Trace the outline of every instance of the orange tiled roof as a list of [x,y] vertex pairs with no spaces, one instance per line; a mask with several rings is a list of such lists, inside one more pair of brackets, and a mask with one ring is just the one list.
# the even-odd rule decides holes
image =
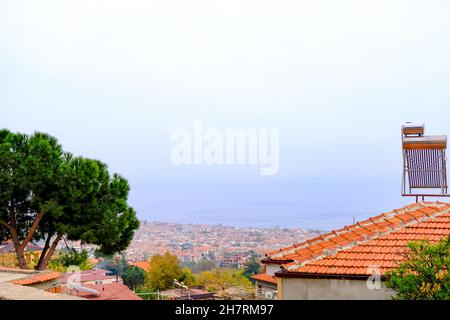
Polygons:
[[148,271],[149,269],[149,261],[138,261],[136,262],[130,262],[131,265],[136,266],[144,270],[144,271]]
[[47,273],[43,273],[35,275],[25,278],[16,280],[11,283],[13,283],[19,285],[25,285],[23,286],[31,285],[39,283],[41,283],[53,280],[60,278],[61,274],[58,272],[49,272]]
[[388,270],[396,267],[404,258],[407,243],[416,240],[422,240],[426,239],[435,242],[450,234],[450,204],[438,202],[423,202],[412,204],[400,209],[378,215],[357,223],[292,246],[265,254],[268,260],[276,260],[287,261],[280,267],[287,272],[296,272],[321,275],[370,275],[373,271],[371,267],[377,267],[382,275]]
[[72,294],[91,300],[143,300],[137,294],[130,290],[127,286],[120,283],[108,283],[110,284],[86,285],[83,286],[96,290],[99,294],[94,294],[90,292],[85,292],[81,290],[77,291]]
[[253,279],[257,280],[271,283],[276,284],[277,284],[277,281],[275,276],[272,276],[265,273],[260,273],[262,274],[257,274],[252,276]]

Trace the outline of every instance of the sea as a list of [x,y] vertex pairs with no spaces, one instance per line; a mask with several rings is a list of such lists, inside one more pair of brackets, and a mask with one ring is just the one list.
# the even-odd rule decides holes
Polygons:
[[325,231],[339,228],[378,214],[402,207],[416,200],[412,198],[402,198],[400,194],[400,183],[395,181],[329,181],[313,180],[288,180],[264,182],[259,181],[237,182],[188,182],[180,183],[174,182],[131,185],[129,202],[136,210],[141,220],[168,222],[235,226],[240,227],[270,228],[274,227],[285,228],[300,228]]

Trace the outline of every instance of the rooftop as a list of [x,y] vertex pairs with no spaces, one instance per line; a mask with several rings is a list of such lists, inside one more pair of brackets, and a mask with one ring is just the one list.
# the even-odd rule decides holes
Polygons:
[[58,276],[59,278],[59,273],[51,272],[40,272],[32,270],[23,270],[7,268],[0,268],[0,300],[77,300],[82,298],[70,296],[69,295],[53,293],[29,286],[32,285],[54,280]]
[[257,274],[252,276],[252,278],[256,280],[265,282],[274,284],[278,284],[277,283],[276,277],[265,273],[260,273],[262,274]]
[[145,260],[143,261],[130,262],[131,265],[136,266],[144,270],[144,271],[148,271],[149,269],[149,261]]
[[110,284],[86,285],[82,285],[90,289],[94,289],[98,294],[90,292],[85,292],[81,290],[76,292],[71,293],[75,295],[89,300],[143,300],[138,296],[125,285],[118,283],[108,283]]
[[[80,283],[81,282],[87,282],[104,280],[109,279],[115,280],[117,278],[116,277],[108,275],[111,271],[100,269],[94,269],[92,270],[88,270],[78,271],[77,274]],[[69,278],[69,277],[73,275],[73,273],[66,273],[62,276],[61,281],[63,284],[67,282]]]
[[59,279],[62,275],[58,272],[43,272],[41,273],[35,274],[31,274],[30,276],[22,278],[12,281],[13,285],[14,284],[25,286],[49,281]]
[[280,276],[294,273],[300,276],[315,275],[350,276],[367,276],[373,273],[372,267],[377,267],[382,276],[385,272],[398,266],[398,262],[404,261],[408,243],[414,240],[428,240],[432,242],[438,241],[450,234],[450,204],[439,202],[421,202],[406,206],[400,209],[381,214],[295,245],[267,253],[263,262],[281,264],[282,271],[276,274]]
[[[3,243],[0,243],[0,254],[7,253],[14,253],[15,251],[14,245],[12,241],[10,240]],[[43,248],[30,242],[25,247],[25,252],[31,252],[38,251],[42,251]]]

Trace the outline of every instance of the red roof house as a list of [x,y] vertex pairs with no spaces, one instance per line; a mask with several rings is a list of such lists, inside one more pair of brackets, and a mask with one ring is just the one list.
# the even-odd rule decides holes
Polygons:
[[140,268],[146,272],[150,269],[149,268],[150,265],[148,260],[146,260],[142,261],[130,262],[130,265],[135,266]]
[[375,287],[367,284],[367,280],[372,281],[377,277],[382,281],[387,271],[397,267],[405,258],[408,243],[415,240],[428,240],[435,243],[450,234],[450,204],[439,202],[422,202],[409,205],[400,209],[384,213],[300,243],[268,253],[262,261],[266,266],[266,276],[260,275],[253,276],[257,283],[268,279],[267,275],[277,279],[278,298],[285,299],[353,299],[385,299],[390,297],[392,293],[383,286]]
[[76,296],[84,298],[90,300],[143,300],[141,298],[128,288],[127,286],[120,283],[110,283],[106,284],[90,285],[92,284],[83,285],[83,287],[90,289],[89,291],[81,289],[79,290],[71,290],[69,293]]

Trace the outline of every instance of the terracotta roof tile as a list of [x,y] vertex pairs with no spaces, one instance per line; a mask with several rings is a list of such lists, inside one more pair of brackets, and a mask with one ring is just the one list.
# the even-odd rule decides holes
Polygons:
[[139,261],[135,262],[131,262],[130,264],[134,266],[136,266],[144,270],[144,271],[148,271],[149,269],[149,261]]
[[13,281],[12,283],[19,285],[24,285],[24,286],[36,284],[58,279],[62,276],[59,272],[45,272],[47,273],[42,273],[33,275],[29,277],[24,278]]
[[87,285],[83,285],[83,286],[97,291],[97,294],[80,290],[75,291],[75,290],[70,291],[71,294],[91,300],[143,300],[138,296],[125,285],[120,283],[107,283],[109,284]]
[[265,273],[260,273],[262,274],[258,274],[251,276],[251,277],[256,280],[267,282],[275,284],[277,284],[277,281],[275,276],[272,276]]
[[[268,260],[272,259],[286,261],[281,267],[289,272],[313,273],[317,274],[362,275],[370,275],[369,266],[377,266],[383,274],[388,270],[396,267],[403,258],[407,250],[407,243],[416,240],[427,239],[431,241],[438,241],[450,233],[450,204],[439,202],[422,202],[416,204],[412,204],[396,210],[378,215],[357,223],[292,246],[266,254]],[[295,262],[288,263],[288,259]]]

